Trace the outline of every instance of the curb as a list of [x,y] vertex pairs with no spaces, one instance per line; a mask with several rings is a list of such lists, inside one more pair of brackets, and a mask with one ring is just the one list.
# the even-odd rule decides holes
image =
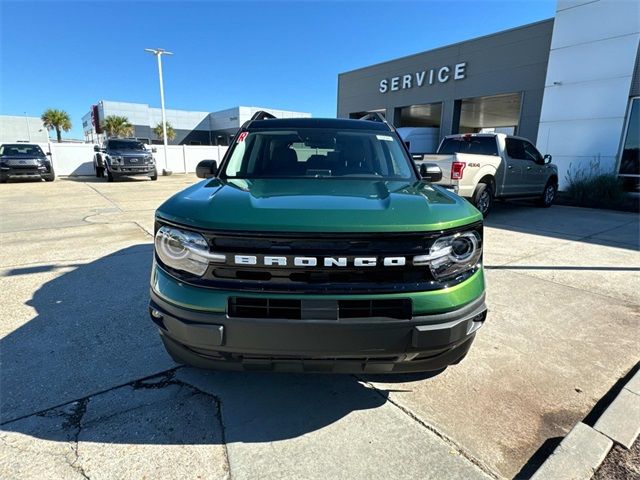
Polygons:
[[562,479],[590,479],[603,461],[614,444],[619,444],[627,449],[631,447],[640,433],[640,370],[626,384],[592,427],[580,422],[572,429],[553,452],[532,476],[531,480]]

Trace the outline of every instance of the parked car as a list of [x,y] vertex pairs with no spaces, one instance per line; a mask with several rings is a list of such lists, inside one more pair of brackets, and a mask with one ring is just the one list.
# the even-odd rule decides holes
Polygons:
[[49,182],[54,181],[55,177],[54,169],[50,158],[51,152],[44,153],[40,146],[36,144],[20,143],[0,144],[0,183],[4,183],[11,178],[39,178]]
[[178,362],[208,368],[380,373],[439,370],[463,360],[486,316],[484,275],[482,265],[482,216],[472,205],[453,193],[428,181],[439,179],[439,169],[422,168],[423,179],[393,127],[382,120],[308,119],[275,119],[263,111],[242,126],[219,167],[213,159],[199,162],[196,175],[206,179],[171,197],[156,210],[154,262],[152,269],[149,310],[168,352]]
[[114,138],[105,140],[103,147],[94,146],[94,153],[93,164],[96,177],[101,178],[106,176],[107,181],[111,182],[122,176],[148,176],[153,180],[157,180],[157,171],[155,161],[152,154],[143,143],[135,139],[129,139]]
[[422,155],[414,158],[418,164],[423,163],[437,164],[443,172],[443,178],[437,183],[443,185],[469,200],[485,217],[489,212],[495,199],[532,198],[536,200],[536,204],[542,207],[550,207],[555,199],[558,187],[558,175],[557,166],[551,163],[551,155],[542,155],[530,141],[525,138],[497,133],[463,134],[447,136],[442,140],[435,155]]

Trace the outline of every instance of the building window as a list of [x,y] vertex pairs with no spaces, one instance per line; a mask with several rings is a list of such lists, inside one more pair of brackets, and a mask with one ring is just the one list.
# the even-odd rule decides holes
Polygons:
[[619,172],[620,176],[640,177],[640,97],[636,97],[631,100],[627,122],[624,132],[624,137],[620,159],[620,165]]

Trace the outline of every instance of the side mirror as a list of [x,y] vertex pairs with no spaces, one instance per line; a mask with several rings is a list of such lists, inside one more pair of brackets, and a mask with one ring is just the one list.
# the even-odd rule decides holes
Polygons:
[[45,153],[45,155],[50,156],[53,154],[49,151]]
[[198,163],[196,169],[196,173],[197,177],[202,178],[209,178],[214,177],[217,173],[218,169],[216,160],[203,160]]
[[94,145],[93,150],[95,152],[99,152],[101,151],[100,146],[96,145]]
[[151,150],[152,153],[157,153],[157,149],[156,147],[152,147]]
[[552,159],[552,155],[549,154],[545,154],[543,158],[545,164],[550,163],[551,163]]
[[421,163],[419,169],[420,167],[420,174],[422,178],[432,183],[437,182],[441,180],[443,175],[441,169],[438,165],[431,163]]

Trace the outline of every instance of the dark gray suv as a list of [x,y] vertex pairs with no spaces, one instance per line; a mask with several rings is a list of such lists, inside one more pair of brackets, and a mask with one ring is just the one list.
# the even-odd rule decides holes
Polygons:
[[39,178],[49,182],[55,180],[55,175],[49,152],[45,154],[38,144],[16,143],[14,144],[4,144],[0,145],[0,183],[4,183],[10,178]]
[[134,139],[109,139],[104,142],[104,147],[94,146],[95,153],[93,163],[95,173],[98,178],[106,177],[109,183],[122,176],[148,176],[153,180],[157,180],[157,173],[155,161],[151,152],[147,150],[144,144],[138,140]]

